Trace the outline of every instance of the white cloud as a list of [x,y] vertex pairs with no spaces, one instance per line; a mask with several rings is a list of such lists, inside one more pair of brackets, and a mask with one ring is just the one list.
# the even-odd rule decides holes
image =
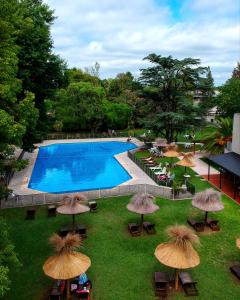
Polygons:
[[239,57],[240,47],[240,29],[236,11],[239,3],[234,0],[217,0],[213,1],[201,0],[183,0],[180,10],[182,18],[175,20],[166,1],[161,2],[166,4],[159,7],[154,0],[131,0],[127,1],[103,0],[72,0],[68,2],[63,0],[45,0],[51,8],[56,10],[55,14],[58,18],[52,28],[52,33],[56,52],[66,59],[69,65],[82,68],[92,65],[98,60],[101,67],[100,72],[102,76],[114,76],[119,72],[131,71],[137,75],[140,68],[146,65],[146,61],[141,60],[151,52],[164,55],[171,55],[178,58],[191,57],[200,58],[203,64],[211,66],[216,83],[222,83],[229,77]]

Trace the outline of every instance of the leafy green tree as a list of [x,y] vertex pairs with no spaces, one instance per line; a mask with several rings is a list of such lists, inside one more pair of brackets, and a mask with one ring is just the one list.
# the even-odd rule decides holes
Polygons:
[[141,101],[140,94],[142,87],[140,83],[135,80],[133,76],[129,71],[125,73],[120,73],[113,79],[108,80],[103,83],[106,90],[107,98],[113,102],[122,103],[126,104],[131,107],[131,114],[128,121],[128,126],[134,127],[138,124],[138,120],[141,116],[141,111],[140,109],[143,102]]
[[240,112],[240,78],[236,78],[234,77],[230,79],[223,85],[223,86],[219,88],[220,93],[218,97],[217,98],[217,102],[218,110],[221,115],[226,116],[233,117],[234,113],[239,112]]
[[33,148],[33,144],[36,139],[37,134],[36,131],[37,122],[39,115],[39,111],[35,106],[34,97],[35,99],[34,94],[30,92],[26,92],[25,97],[22,101],[19,102],[18,106],[18,110],[19,122],[26,128],[25,133],[22,139],[22,147],[24,150],[28,150]]
[[232,73],[232,78],[236,78],[240,79],[240,63],[238,62],[236,67],[234,69]]
[[103,88],[92,84],[89,82],[82,82],[78,83],[71,83],[66,89],[62,89],[57,92],[53,105],[55,108],[55,116],[57,121],[62,121],[64,130],[76,131],[79,130],[86,130],[97,131],[102,122],[103,117],[103,113],[102,102],[105,98],[105,93]]
[[53,96],[56,89],[63,87],[67,84],[67,78],[65,73],[66,65],[64,61],[58,56],[52,53],[53,46],[50,31],[50,26],[52,25],[55,18],[52,10],[41,0],[31,1],[33,0],[22,0],[20,3],[20,7],[23,20],[23,23],[17,36],[16,43],[19,48],[18,59],[19,59],[17,76],[22,82],[22,91],[20,97],[24,97],[26,90],[35,94],[35,102],[36,106],[39,110],[38,129],[45,131],[48,129],[46,125],[48,124],[47,119],[44,102],[46,99]]
[[207,69],[199,66],[200,60],[198,59],[186,58],[182,60],[175,59],[170,56],[166,57],[162,57],[161,55],[151,54],[144,59],[149,61],[154,65],[142,70],[140,80],[145,86],[144,93],[145,98],[151,103],[151,109],[147,116],[145,123],[151,128],[155,130],[157,134],[163,134],[169,143],[176,139],[177,134],[196,122],[196,117],[199,117],[199,110],[193,103],[192,94],[199,86],[199,81],[202,77],[206,77]]
[[128,127],[128,125],[129,119],[132,114],[132,110],[130,106],[128,104],[124,103],[118,103],[110,101],[104,100],[103,103],[103,107],[105,118],[105,127],[109,128],[124,129]]
[[224,152],[224,148],[226,147],[227,142],[231,141],[232,135],[233,122],[231,118],[227,118],[219,117],[219,118],[215,120],[215,122],[208,125],[206,127],[202,136],[202,141],[204,144],[204,149],[209,152],[213,154],[220,154]]
[[100,86],[101,84],[101,80],[97,77],[90,74],[81,70],[82,69],[73,68],[72,69],[68,69],[66,72],[69,83],[70,83],[89,82],[95,85]]
[[21,143],[22,137],[25,132],[26,128],[25,126],[19,123],[15,122],[14,117],[10,115],[5,111],[0,109],[0,159],[6,157],[10,148],[11,144],[17,145],[21,145]]
[[21,19],[19,13],[18,2],[15,0],[2,0],[0,7],[0,41],[1,45],[0,48],[0,108],[5,110],[9,113],[11,113],[12,107],[16,101],[16,94],[20,91],[21,87],[21,81],[16,76],[18,65],[18,54],[19,48],[15,42],[17,35],[18,31],[18,27],[21,23]]
[[99,78],[100,74],[99,72],[100,70],[100,64],[97,62],[96,62],[93,67],[86,67],[85,69],[85,73],[86,73],[94,77]]
[[54,130],[57,132],[61,132],[63,128],[63,124],[62,121],[60,121],[56,120],[53,125]]
[[214,80],[210,69],[208,66],[207,70],[206,79],[205,77],[199,78],[199,82],[197,88],[196,93],[200,93],[201,101],[200,99],[199,107],[203,115],[207,113],[207,111],[215,106],[216,106],[216,100],[214,96],[215,95],[214,86]]
[[2,217],[0,217],[0,297],[3,297],[10,288],[11,281],[10,280],[9,276],[9,272],[11,269],[20,267],[20,263],[17,256],[13,245],[10,240],[7,225],[5,219]]

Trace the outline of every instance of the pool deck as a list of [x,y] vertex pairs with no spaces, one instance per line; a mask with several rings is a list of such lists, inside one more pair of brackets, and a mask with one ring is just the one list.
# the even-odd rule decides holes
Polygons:
[[[15,172],[14,176],[10,182],[9,187],[15,194],[20,195],[27,195],[45,193],[38,190],[35,190],[28,188],[29,179],[30,179],[32,172],[38,153],[38,148],[31,153],[27,152],[24,155],[23,159],[28,159],[29,163],[27,167],[19,172]],[[118,161],[126,170],[132,178],[129,180],[121,184],[122,185],[147,184],[154,185],[158,185],[144,172],[127,156],[127,152],[125,152],[114,156]],[[60,143],[68,143],[91,142],[116,141],[126,142],[126,138],[98,138],[94,139],[79,139],[57,140],[46,140],[41,143],[34,145],[38,147],[50,145]],[[136,139],[132,138],[131,142],[137,146],[141,146],[144,144]]]

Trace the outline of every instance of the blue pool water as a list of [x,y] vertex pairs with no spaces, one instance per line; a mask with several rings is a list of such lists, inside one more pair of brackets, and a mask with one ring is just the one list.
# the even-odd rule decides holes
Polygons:
[[113,156],[131,149],[137,148],[134,144],[122,142],[87,142],[85,143],[77,143],[57,144],[41,147],[40,146],[39,151],[31,177],[28,187],[40,191],[54,193],[59,193],[111,188],[116,186],[132,178],[123,167],[118,162]]

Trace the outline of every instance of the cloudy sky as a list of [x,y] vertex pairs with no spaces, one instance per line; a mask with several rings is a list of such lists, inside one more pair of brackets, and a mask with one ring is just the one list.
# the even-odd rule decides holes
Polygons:
[[151,52],[165,56],[171,55],[177,58],[193,57],[201,59],[202,65],[211,67],[216,86],[223,83],[231,76],[232,70],[240,59],[240,1],[236,0],[104,0],[43,0],[54,10],[57,18],[52,28],[52,34],[54,42],[55,52],[63,57],[68,62],[68,66],[81,68],[93,66],[96,61],[100,63],[100,74],[102,78],[115,77],[117,73],[130,71],[137,77],[139,73],[139,69],[146,66],[147,62],[141,60]]

